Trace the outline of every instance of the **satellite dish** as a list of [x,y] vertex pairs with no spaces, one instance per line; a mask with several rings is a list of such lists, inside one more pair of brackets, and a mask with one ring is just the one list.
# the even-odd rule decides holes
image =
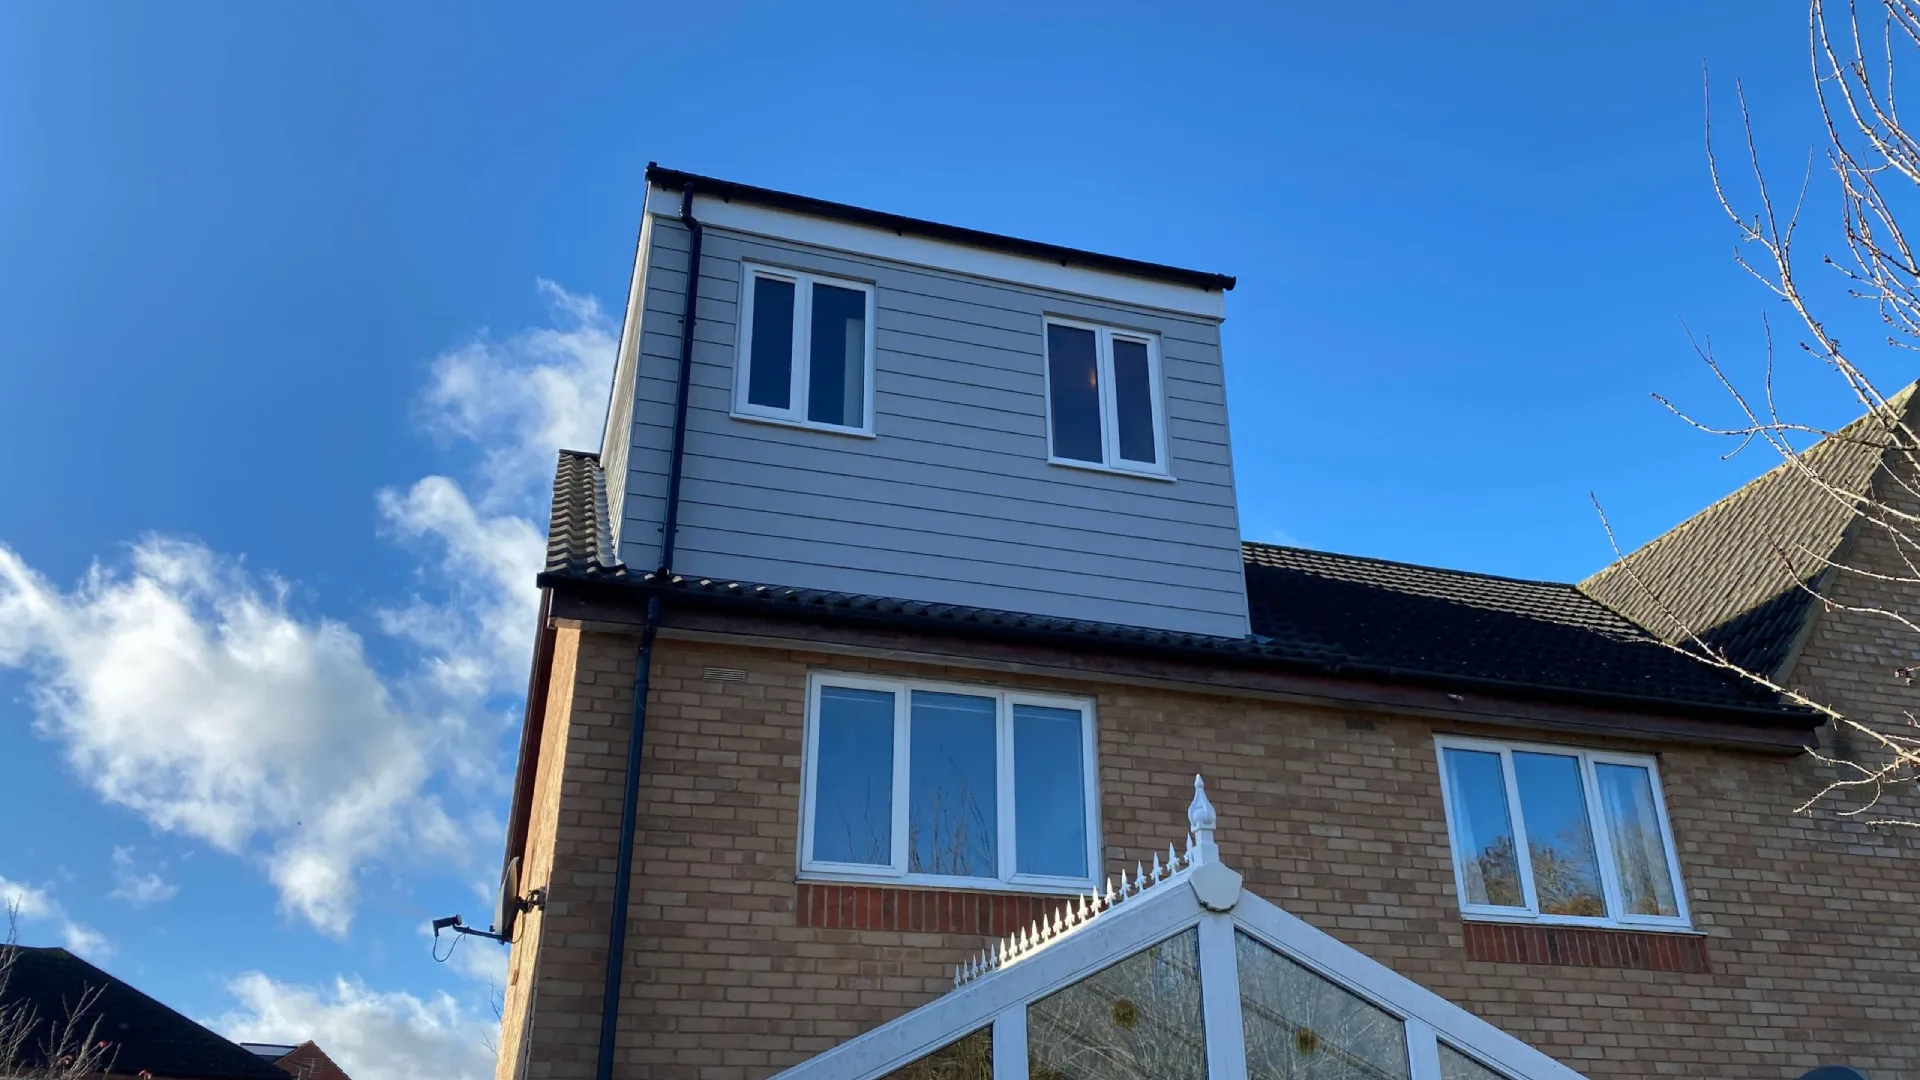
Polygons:
[[1867,1080],[1865,1074],[1850,1067],[1837,1065],[1819,1066],[1803,1075],[1802,1080]]
[[[509,860],[504,870],[498,891],[491,929],[494,934],[504,941],[511,940],[515,921],[521,909],[518,891],[518,882],[521,859],[517,856]],[[1820,1080],[1837,1080],[1837,1078],[1820,1078]]]

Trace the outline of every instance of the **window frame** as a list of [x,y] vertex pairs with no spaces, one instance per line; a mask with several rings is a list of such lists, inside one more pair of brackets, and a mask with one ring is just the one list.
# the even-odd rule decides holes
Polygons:
[[[1043,317],[1042,344],[1048,464],[1139,476],[1172,481],[1160,337],[1158,333],[1108,325],[1064,316],[1047,315]],[[1051,387],[1050,327],[1057,325],[1095,332],[1096,338],[1096,367],[1100,388],[1102,462],[1061,457],[1054,452],[1054,422]],[[1154,434],[1156,464],[1148,465],[1119,457],[1118,417],[1112,343],[1115,338],[1143,343],[1147,348],[1149,387]]]
[[[1076,895],[1095,887],[1102,869],[1094,702],[1089,698],[986,686],[821,671],[809,674],[806,692],[798,869],[801,879],[962,889]],[[995,698],[996,845],[997,877],[972,877],[909,872],[910,744],[911,694],[914,690]],[[825,685],[894,693],[892,784],[892,861],[888,867],[813,859],[820,693]],[[1080,878],[1019,873],[1014,778],[1013,709],[1016,704],[1074,710],[1081,714],[1087,874]]]
[[[1590,749],[1577,747],[1452,736],[1435,736],[1435,746],[1456,894],[1462,915],[1473,920],[1630,929],[1692,930],[1689,905],[1656,757],[1652,755]],[[1533,879],[1525,820],[1511,754],[1517,751],[1576,758],[1583,787],[1583,797],[1600,872],[1603,896],[1609,915],[1602,917],[1541,913]],[[1465,849],[1461,842],[1445,753],[1450,749],[1499,754],[1525,908],[1469,903],[1462,857]],[[1599,764],[1614,764],[1647,769],[1675,898],[1676,916],[1663,916],[1626,913],[1612,846],[1612,837],[1603,814],[1594,767]]]
[[[874,378],[876,363],[876,284],[754,261],[742,260],[736,333],[731,416],[736,419],[773,423],[818,431],[866,437],[874,437]],[[817,283],[863,293],[865,297],[863,415],[861,425],[836,425],[810,420],[806,415],[811,369],[812,290]],[[792,333],[792,367],[789,378],[789,408],[781,410],[749,402],[754,284],[758,276],[788,282],[796,287]]]

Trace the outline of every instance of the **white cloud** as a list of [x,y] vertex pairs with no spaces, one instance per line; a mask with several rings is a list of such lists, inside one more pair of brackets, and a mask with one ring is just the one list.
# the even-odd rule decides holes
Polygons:
[[163,902],[178,894],[178,887],[166,881],[156,872],[140,873],[136,867],[132,849],[127,847],[114,847],[112,854],[113,871],[116,884],[109,897],[137,906]]
[[545,279],[536,282],[558,325],[522,331],[500,341],[484,335],[439,356],[433,364],[434,380],[423,397],[428,428],[484,445],[485,505],[513,505],[551,478],[555,451],[561,448],[598,449],[617,344],[615,327],[592,296],[572,293]]
[[257,839],[271,846],[265,861],[285,903],[322,929],[344,934],[351,915],[354,867],[407,833],[413,822],[443,817],[435,801],[422,797],[429,740],[400,710],[364,656],[361,639],[343,624],[327,619],[302,620],[287,608],[286,588],[196,544],[150,536],[136,543],[124,570],[95,565],[72,592],[63,592],[35,573],[13,552],[0,546],[0,663],[29,669],[38,728],[64,746],[74,771],[108,801],[131,808],[161,827],[239,854]]
[[494,1054],[490,1047],[497,1029],[494,1020],[471,1014],[445,993],[419,997],[406,992],[375,992],[356,979],[337,978],[331,986],[311,987],[279,982],[253,971],[234,980],[228,985],[239,1007],[209,1024],[233,1040],[292,1043],[312,1039],[355,1080],[409,1080],[428,1076],[450,1080],[480,1080],[494,1076]]
[[[372,612],[381,632],[412,644],[414,653],[396,674],[375,669],[361,636],[342,620],[294,611],[285,582],[200,544],[154,535],[138,540],[121,564],[96,563],[74,587],[62,590],[0,542],[0,666],[26,669],[38,731],[62,746],[74,771],[109,802],[130,808],[160,827],[260,861],[278,889],[283,907],[330,934],[343,935],[351,923],[359,871],[405,847],[411,860],[468,848],[475,823],[495,820],[476,805],[464,806],[458,821],[443,809],[443,775],[497,795],[501,766],[489,735],[504,726],[507,696],[522,690],[533,635],[544,520],[542,486],[560,446],[596,445],[616,346],[612,326],[594,299],[540,281],[555,323],[497,340],[483,335],[436,358],[421,404],[424,427],[475,444],[482,454],[477,498],[448,476],[427,476],[408,488],[375,493],[388,532],[432,551],[419,570],[421,593]],[[168,887],[157,878],[125,894],[157,899]]]
[[462,940],[448,957],[447,963],[465,977],[489,986],[497,992],[504,990],[508,973],[508,951],[505,947],[484,939]]
[[63,946],[76,954],[99,959],[112,953],[111,947],[104,935],[71,919],[48,889],[34,886],[0,877],[0,920],[11,916],[30,928],[36,924],[51,924],[60,935]]
[[443,692],[474,697],[523,689],[535,627],[538,597],[533,583],[544,562],[543,534],[529,519],[510,515],[481,517],[457,482],[433,475],[418,481],[404,493],[384,489],[377,495],[383,518],[401,535],[409,539],[432,538],[443,550],[440,566],[449,598],[438,603],[415,598],[408,606],[381,612],[382,628],[425,648],[430,677]]

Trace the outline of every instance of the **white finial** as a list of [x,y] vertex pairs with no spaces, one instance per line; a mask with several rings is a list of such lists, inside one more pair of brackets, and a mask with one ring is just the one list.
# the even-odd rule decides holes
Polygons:
[[1199,865],[1218,861],[1218,850],[1214,838],[1214,833],[1217,823],[1217,812],[1208,799],[1201,776],[1197,773],[1194,780],[1194,797],[1189,809],[1189,823],[1194,839],[1192,864]]

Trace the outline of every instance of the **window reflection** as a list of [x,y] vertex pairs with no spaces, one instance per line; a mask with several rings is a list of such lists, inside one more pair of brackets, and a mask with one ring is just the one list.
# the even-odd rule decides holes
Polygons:
[[1206,1080],[1205,1041],[1200,994],[1197,931],[1187,930],[1028,1006],[1029,1073],[1031,1080]]
[[1487,1067],[1459,1052],[1443,1041],[1439,1046],[1440,1075],[1442,1080],[1509,1080],[1506,1076]]
[[997,877],[997,793],[996,728],[997,702],[995,698],[914,690],[911,695],[909,830],[909,872],[972,877]]
[[1512,758],[1526,830],[1533,881],[1541,913],[1597,917],[1607,916],[1600,871],[1577,757],[1515,750]]
[[1410,1080],[1404,1022],[1243,933],[1236,932],[1236,948],[1249,1080]]
[[992,1080],[992,1039],[990,1026],[976,1031],[884,1076],[880,1080]]

